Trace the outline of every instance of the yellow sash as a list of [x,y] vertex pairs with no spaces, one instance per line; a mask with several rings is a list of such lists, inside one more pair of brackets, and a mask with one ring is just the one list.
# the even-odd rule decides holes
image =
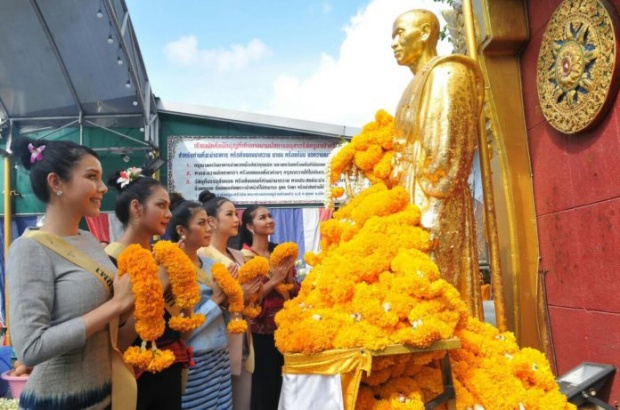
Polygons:
[[208,287],[212,288],[212,280],[211,278],[203,269],[196,267],[197,279],[198,281]]
[[[137,386],[135,376],[132,368],[123,361],[122,354],[117,346],[119,318],[117,317],[109,322],[109,329],[111,348],[111,361],[112,391],[111,404],[113,410],[135,410],[137,402]],[[98,279],[110,296],[113,292],[113,283],[114,275],[108,272],[93,260],[58,236],[42,231],[31,230],[26,233],[26,236],[35,240],[76,265],[81,267]]]

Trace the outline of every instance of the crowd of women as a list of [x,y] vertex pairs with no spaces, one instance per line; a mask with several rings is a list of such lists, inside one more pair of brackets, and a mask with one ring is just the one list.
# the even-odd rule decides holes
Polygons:
[[[67,141],[32,140],[21,136],[12,142],[11,149],[14,155],[29,172],[33,194],[47,206],[44,221],[39,229],[30,230],[11,244],[6,268],[12,341],[17,358],[32,369],[20,399],[20,408],[27,409],[246,409],[259,410],[277,408],[281,384],[282,355],[276,350],[273,335],[275,328],[274,317],[286,299],[294,297],[298,287],[287,293],[276,292],[277,285],[284,282],[295,283],[294,259],[270,267],[270,275],[242,285],[245,298],[258,294],[263,308],[244,335],[229,335],[226,330],[228,298],[213,279],[210,269],[215,262],[223,263],[234,277],[245,262],[258,255],[268,257],[276,245],[268,241],[276,225],[267,209],[260,206],[247,207],[240,222],[233,202],[207,191],[201,193],[197,201],[169,193],[159,181],[136,170],[115,172],[107,183],[119,190],[114,211],[124,227],[124,235],[104,249],[93,235],[79,228],[82,217],[99,215],[103,195],[108,191],[98,155],[90,148]],[[161,372],[137,371],[122,363],[120,354],[129,347],[141,345],[132,311],[134,300],[129,275],[118,275],[116,267],[119,255],[132,244],[151,250],[153,238],[166,235],[182,249],[195,266],[201,294],[195,311],[206,315],[206,320],[197,330],[181,333],[167,327],[156,343],[158,349],[171,350],[175,356],[175,363]],[[243,243],[242,251],[228,247],[229,240],[240,232]],[[164,289],[170,288],[170,281],[164,269],[160,269],[159,279]]]

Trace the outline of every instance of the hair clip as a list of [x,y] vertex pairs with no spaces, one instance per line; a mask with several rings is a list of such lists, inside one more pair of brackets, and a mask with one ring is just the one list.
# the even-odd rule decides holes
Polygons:
[[117,180],[117,183],[119,183],[122,190],[126,186],[131,182],[142,176],[142,168],[132,167],[120,172],[120,176]]
[[46,146],[42,145],[38,147],[33,147],[32,143],[28,143],[28,148],[31,154],[30,161],[31,165],[38,161],[42,161],[43,159],[42,152],[45,150]]

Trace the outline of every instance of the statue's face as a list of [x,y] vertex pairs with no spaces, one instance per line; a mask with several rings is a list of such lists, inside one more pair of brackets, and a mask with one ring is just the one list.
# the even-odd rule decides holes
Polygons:
[[405,14],[397,18],[393,25],[392,40],[392,47],[394,51],[394,55],[399,65],[410,66],[419,59],[422,54],[424,47],[424,43],[422,39],[422,31],[417,20],[413,14]]

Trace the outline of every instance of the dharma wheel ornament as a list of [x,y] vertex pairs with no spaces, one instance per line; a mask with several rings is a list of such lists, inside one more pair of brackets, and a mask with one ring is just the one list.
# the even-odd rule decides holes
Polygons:
[[537,85],[540,107],[548,123],[559,131],[568,134],[572,134],[587,130],[593,127],[604,117],[615,98],[618,88],[618,17],[613,7],[605,0],[565,0],[555,11],[548,24],[542,40],[537,67]]

